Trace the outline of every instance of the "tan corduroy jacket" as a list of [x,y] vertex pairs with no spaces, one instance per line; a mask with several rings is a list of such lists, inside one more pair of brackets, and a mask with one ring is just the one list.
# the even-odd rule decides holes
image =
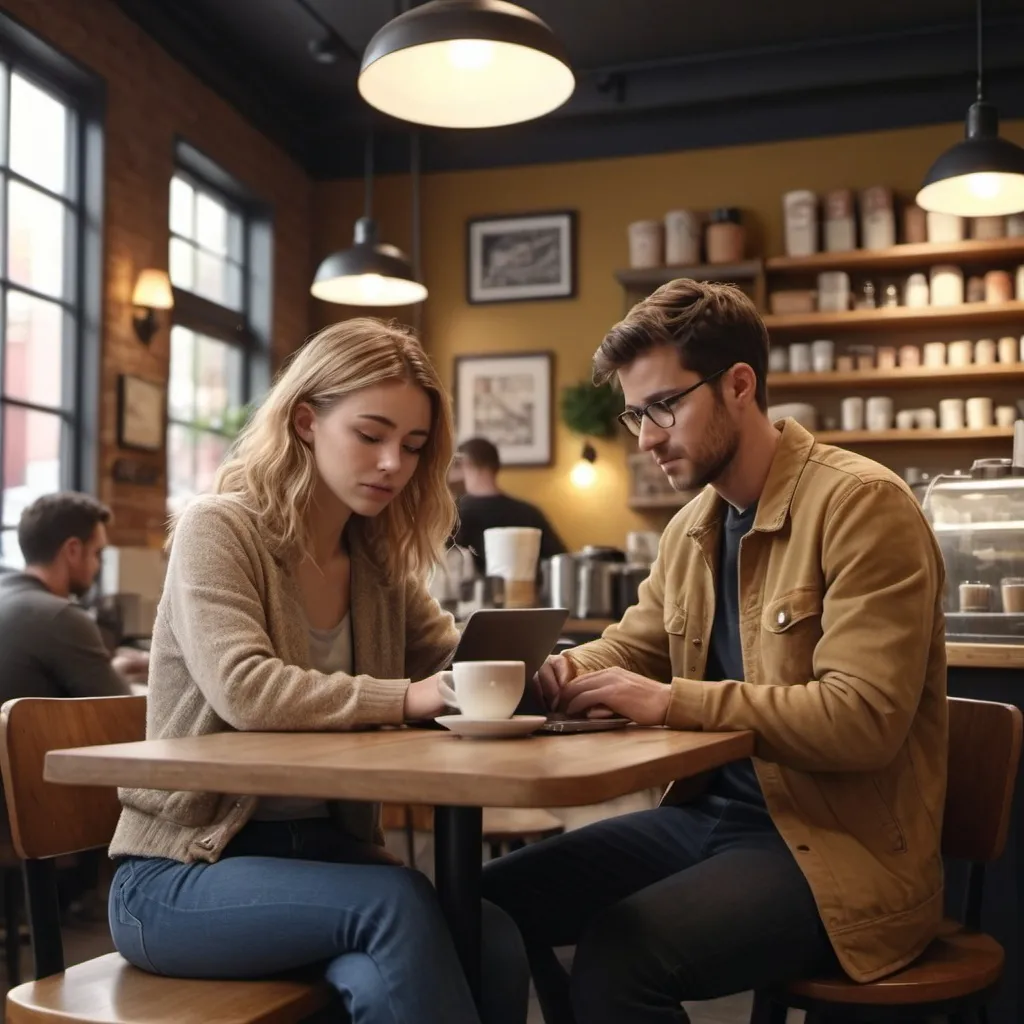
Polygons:
[[[412,680],[428,676],[445,666],[459,639],[452,617],[443,612],[420,581],[387,582],[358,544],[358,521],[353,520],[351,590],[354,675],[309,670],[308,636],[294,574],[271,553],[254,517],[233,500],[215,496],[194,500],[177,524],[152,640],[146,738],[194,736],[221,731],[323,731],[402,723],[406,690]],[[258,799],[210,793],[122,789],[119,794],[124,808],[110,847],[110,856],[157,856],[183,861],[214,861],[254,812]],[[383,842],[376,805],[334,801],[330,809],[342,830],[358,842]]]
[[910,490],[892,472],[861,456],[821,444],[793,421],[787,419],[750,533],[740,542],[740,631],[746,681],[702,682],[712,627],[718,545],[724,504],[710,488],[675,516],[662,537],[659,555],[634,607],[597,641],[572,650],[569,655],[582,671],[617,665],[672,684],[668,725],[678,729],[753,730],[756,736],[755,768],[772,818],[806,876],[839,959],[851,978],[866,982],[902,967],[925,948],[941,919],[943,882],[940,841],[946,782],[947,722],[942,559],[930,528]]

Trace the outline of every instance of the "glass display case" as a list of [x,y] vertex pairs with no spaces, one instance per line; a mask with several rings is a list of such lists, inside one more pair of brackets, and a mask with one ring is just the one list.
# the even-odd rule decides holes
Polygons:
[[940,475],[931,480],[922,505],[937,537],[945,563],[947,578],[945,601],[947,638],[964,642],[1024,643],[1024,469],[1012,466],[1009,459],[977,460],[969,474]]

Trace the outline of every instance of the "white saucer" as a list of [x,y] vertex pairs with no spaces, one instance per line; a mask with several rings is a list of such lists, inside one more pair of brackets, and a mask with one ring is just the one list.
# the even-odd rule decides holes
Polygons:
[[508,719],[473,719],[460,714],[452,714],[438,717],[436,721],[459,736],[475,738],[509,738],[526,736],[535,731],[546,722],[546,715],[516,715]]

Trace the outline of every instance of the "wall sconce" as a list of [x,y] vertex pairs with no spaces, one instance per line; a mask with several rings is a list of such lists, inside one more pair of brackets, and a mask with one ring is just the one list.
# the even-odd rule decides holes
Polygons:
[[597,452],[588,441],[583,447],[579,461],[575,464],[570,473],[570,481],[576,488],[587,489],[595,483],[597,475],[595,464]]
[[147,345],[160,325],[155,310],[168,310],[173,308],[174,303],[170,280],[167,271],[156,269],[143,269],[139,274],[132,297],[133,310],[133,324],[137,337]]

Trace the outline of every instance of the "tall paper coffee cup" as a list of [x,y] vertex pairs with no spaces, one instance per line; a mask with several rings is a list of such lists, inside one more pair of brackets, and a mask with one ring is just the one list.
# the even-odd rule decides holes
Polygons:
[[484,531],[484,539],[486,570],[488,576],[501,576],[505,581],[505,608],[535,607],[537,601],[536,581],[541,539],[541,530],[535,528],[517,527],[490,528]]

